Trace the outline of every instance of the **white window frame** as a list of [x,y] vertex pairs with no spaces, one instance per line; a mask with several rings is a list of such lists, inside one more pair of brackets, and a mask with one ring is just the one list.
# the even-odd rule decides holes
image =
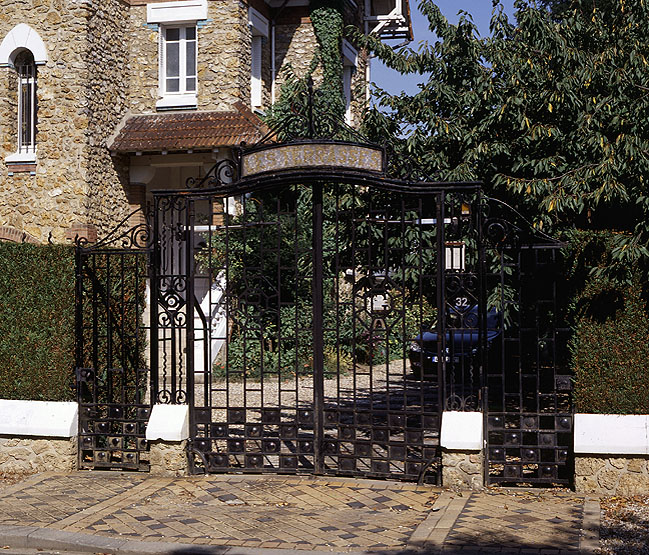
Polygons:
[[[33,56],[30,52],[32,62],[23,66],[16,66],[17,80],[18,108],[18,148],[17,153],[24,155],[35,155],[36,151],[36,119],[37,107],[36,86],[37,88],[36,66],[33,60]],[[32,108],[27,115],[28,108],[24,105],[25,99],[23,89],[24,86],[29,87],[29,104]],[[26,125],[30,140],[26,143],[23,129]],[[28,75],[24,75],[21,68],[26,66]],[[26,115],[30,121],[25,122]]]
[[349,125],[353,125],[353,115],[351,103],[352,99],[352,78],[355,73],[358,62],[358,54],[348,41],[343,39],[342,45],[343,63],[343,89],[345,100],[345,122]]
[[[161,99],[156,103],[157,108],[169,108],[196,107],[197,103],[198,85],[197,65],[198,57],[198,26],[194,23],[180,23],[176,24],[167,24],[160,27],[159,60],[159,89]],[[166,34],[169,29],[179,29],[179,40],[174,42],[178,42],[179,56],[179,71],[178,75],[179,85],[179,91],[167,91],[167,62],[166,58],[167,44]],[[187,45],[190,41],[195,43],[195,59],[193,68],[187,68]],[[194,90],[187,90],[187,79],[195,79]],[[195,39],[186,38],[187,29],[193,29]],[[193,73],[187,70],[192,69]]]
[[263,55],[263,42],[264,38],[268,38],[269,32],[269,21],[258,11],[250,7],[248,13],[251,36],[251,77],[250,84],[251,106],[254,109],[261,109],[263,105],[263,81],[262,77]]

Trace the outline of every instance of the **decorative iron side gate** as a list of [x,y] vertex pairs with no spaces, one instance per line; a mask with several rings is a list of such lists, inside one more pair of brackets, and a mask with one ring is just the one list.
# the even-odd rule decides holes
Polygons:
[[493,341],[485,363],[485,409],[487,413],[485,432],[487,451],[485,470],[486,484],[571,485],[573,475],[572,378],[569,366],[568,342],[570,331],[566,322],[567,292],[562,270],[561,243],[535,230],[506,205],[491,201],[484,223],[487,304],[502,311],[502,328]]
[[148,447],[145,440],[145,428],[150,414],[149,377],[147,347],[151,340],[149,332],[148,303],[146,293],[150,270],[150,234],[146,222],[130,228],[126,220],[105,239],[92,246],[78,240],[76,254],[76,377],[79,408],[79,468],[114,468],[128,470],[145,470],[149,468]]
[[[477,408],[480,383],[477,338],[465,357],[452,356],[453,347],[447,345],[448,332],[471,326],[475,332],[480,293],[478,272],[479,192],[477,184],[457,184],[453,192],[436,183],[411,187],[343,173],[311,176],[301,173],[243,181],[216,189],[175,194],[160,193],[155,196],[156,283],[152,288],[152,315],[160,345],[152,355],[159,385],[158,402],[189,402],[191,435],[190,464],[195,472],[301,472],[419,479],[428,471],[430,479],[439,479],[439,434],[441,413],[447,396],[456,406]],[[413,374],[408,358],[414,355],[410,345],[424,329],[436,330],[435,350],[452,353],[426,364],[426,371]]]

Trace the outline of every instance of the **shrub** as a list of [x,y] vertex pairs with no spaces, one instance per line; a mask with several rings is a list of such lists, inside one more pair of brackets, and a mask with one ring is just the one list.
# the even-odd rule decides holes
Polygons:
[[0,398],[61,401],[74,399],[73,379],[74,357],[74,251],[71,247],[56,245],[37,245],[0,242],[0,351]]
[[646,368],[649,357],[649,321],[646,304],[637,271],[631,269],[628,281],[622,281],[596,271],[605,264],[615,240],[611,233],[576,233],[572,240],[575,253],[572,278],[580,288],[573,301],[574,333],[571,343],[572,362],[575,374],[575,404],[577,412],[623,414],[649,414],[649,373]]

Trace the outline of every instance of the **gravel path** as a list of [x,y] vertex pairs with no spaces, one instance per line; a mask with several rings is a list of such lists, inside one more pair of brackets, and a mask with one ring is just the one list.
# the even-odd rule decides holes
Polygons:
[[[392,411],[404,411],[406,406],[415,411],[421,406],[431,411],[436,410],[437,389],[432,382],[419,380],[410,374],[408,361],[402,360],[395,360],[388,364],[373,366],[358,365],[335,377],[326,377],[324,381],[325,405],[337,408],[346,407],[384,409]],[[314,393],[312,376],[300,376],[285,380],[272,378],[261,381],[227,381],[222,378],[214,379],[211,384],[195,384],[196,404],[201,407],[207,397],[209,401],[208,405],[213,407],[213,422],[225,417],[225,407],[244,407],[253,409],[283,407],[309,408],[313,406]]]

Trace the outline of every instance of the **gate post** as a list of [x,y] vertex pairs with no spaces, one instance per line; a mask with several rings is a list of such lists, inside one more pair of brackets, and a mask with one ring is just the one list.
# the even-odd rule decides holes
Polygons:
[[77,404],[81,406],[80,381],[80,369],[84,367],[83,358],[83,305],[82,258],[81,247],[77,244],[75,247],[75,387]]
[[446,309],[445,274],[445,226],[444,222],[445,216],[444,204],[446,200],[445,194],[442,190],[436,197],[436,237],[437,259],[436,271],[437,275],[437,288],[436,293],[437,299],[437,320],[436,324],[437,338],[437,346],[438,360],[437,364],[439,391],[439,401],[440,423],[441,421],[441,416],[446,407],[447,396],[446,377]]
[[323,423],[324,413],[324,366],[323,329],[323,183],[319,181],[313,184],[312,195],[312,202],[313,212],[312,216],[313,230],[312,238],[313,246],[313,282],[312,286],[313,312],[313,371],[314,405],[314,469],[316,474],[322,474],[324,470],[323,449],[322,441],[324,429]]
[[152,248],[149,256],[150,308],[149,306],[150,328],[150,343],[149,347],[150,367],[150,401],[152,406],[158,402],[159,386],[158,374],[159,370],[159,342],[158,317],[159,276],[161,265],[160,247],[159,224],[160,197],[154,196],[154,207],[152,217]]

